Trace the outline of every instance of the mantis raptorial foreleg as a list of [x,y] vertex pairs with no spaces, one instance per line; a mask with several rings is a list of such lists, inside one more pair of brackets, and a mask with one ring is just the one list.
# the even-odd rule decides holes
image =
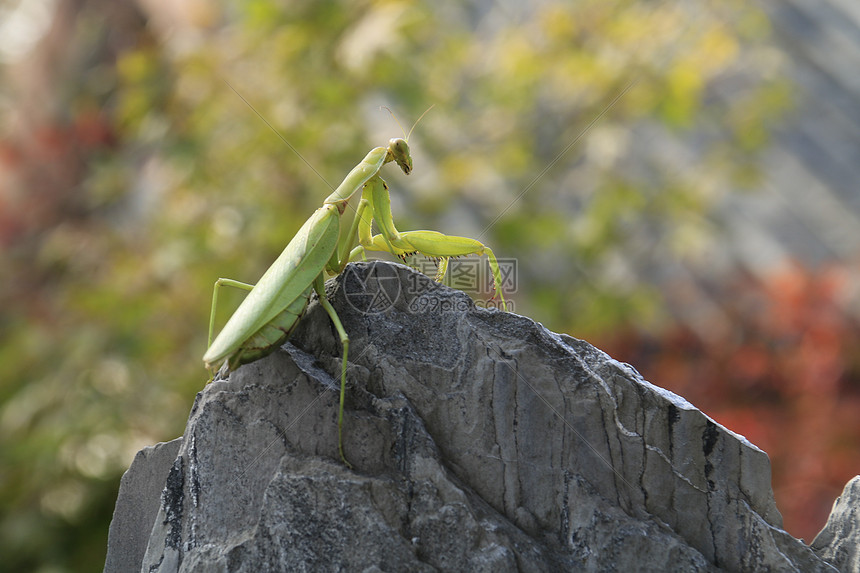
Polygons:
[[448,263],[451,257],[442,257],[437,260],[437,272],[434,278],[435,282],[441,282],[444,278],[447,271]]
[[389,189],[387,185],[379,176],[370,179],[365,185],[361,200],[369,205],[380,233],[371,237],[371,219],[366,215],[359,221],[357,230],[360,244],[352,252],[350,256],[351,260],[364,256],[366,250],[387,252],[399,257],[418,253],[441,260],[436,277],[437,282],[443,278],[447,268],[449,258],[468,255],[487,255],[494,283],[494,288],[504,306],[505,301],[502,289],[502,278],[497,260],[492,250],[475,239],[464,237],[445,235],[436,231],[421,230],[400,232],[396,228],[391,210]]
[[396,255],[418,253],[428,256],[441,258],[436,280],[440,281],[444,276],[449,258],[470,255],[487,255],[490,268],[493,277],[495,293],[499,296],[502,306],[506,304],[501,286],[502,280],[500,268],[492,249],[476,240],[465,237],[445,235],[435,231],[420,230],[402,232],[396,242],[389,239],[380,234],[373,236],[371,245],[358,247],[363,249],[388,252]]

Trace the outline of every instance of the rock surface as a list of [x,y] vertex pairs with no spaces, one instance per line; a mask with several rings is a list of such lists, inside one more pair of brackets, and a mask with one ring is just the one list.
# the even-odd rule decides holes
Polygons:
[[851,572],[860,571],[860,521],[860,476],[857,476],[848,482],[841,496],[835,501],[833,509],[824,528],[816,537],[811,545],[814,552],[822,558],[836,566],[840,571]]
[[114,515],[110,526],[105,571],[127,572],[139,570],[146,550],[151,530],[159,509],[158,502],[170,468],[177,456],[182,442],[180,437],[169,442],[147,447],[137,453],[131,465],[122,477]]
[[[526,317],[475,308],[470,299],[398,264],[354,264],[327,285],[329,296],[350,336],[349,383],[344,428],[345,451],[355,470],[347,469],[337,458],[336,424],[341,347],[327,314],[315,301],[289,343],[273,354],[212,382],[197,396],[176,458],[145,471],[168,476],[157,483],[162,495],[150,499],[151,513],[158,509],[141,563],[141,571],[554,571],[833,571],[837,570],[783,530],[770,486],[770,464],[765,452],[711,420],[685,400],[642,379],[637,372],[582,341],[553,333]],[[111,557],[144,543],[137,537],[115,535],[112,523],[107,571],[119,571]],[[125,507],[121,490],[114,523],[141,508]]]

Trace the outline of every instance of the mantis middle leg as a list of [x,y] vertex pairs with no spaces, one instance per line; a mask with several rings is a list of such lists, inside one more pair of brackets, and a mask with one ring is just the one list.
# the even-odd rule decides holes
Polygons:
[[320,273],[314,281],[314,289],[318,295],[321,306],[326,310],[336,329],[343,347],[341,382],[339,402],[338,423],[338,447],[340,456],[342,460],[347,467],[352,468],[351,464],[347,461],[344,454],[342,438],[343,415],[345,402],[346,382],[347,360],[349,344],[349,338],[335,310],[326,297],[324,283],[324,274]]

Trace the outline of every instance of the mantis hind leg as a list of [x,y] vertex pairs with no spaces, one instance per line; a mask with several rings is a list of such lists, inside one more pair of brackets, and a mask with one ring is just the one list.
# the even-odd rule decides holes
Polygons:
[[241,289],[242,290],[250,291],[255,287],[252,285],[231,279],[223,278],[218,278],[214,285],[210,318],[208,338],[207,347],[211,347],[213,338],[214,326],[217,307],[217,303],[219,288],[223,286],[228,286]]
[[345,400],[347,362],[349,342],[348,336],[335,310],[328,300],[325,294],[323,273],[322,273],[315,278],[314,289],[318,294],[320,303],[327,312],[339,335],[343,348],[342,368],[338,418],[338,448],[341,459],[346,466],[352,469],[352,465],[346,460],[344,453],[342,436],[343,416]]

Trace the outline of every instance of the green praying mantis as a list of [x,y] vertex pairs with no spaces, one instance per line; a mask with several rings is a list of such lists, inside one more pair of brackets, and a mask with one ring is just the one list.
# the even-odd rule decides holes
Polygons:
[[[504,307],[501,275],[496,257],[490,248],[475,239],[445,235],[437,231],[423,230],[399,232],[394,225],[388,185],[379,175],[383,166],[393,160],[407,176],[413,166],[407,139],[393,137],[387,147],[373,148],[302,226],[280,255],[255,285],[221,277],[215,282],[209,328],[209,347],[202,359],[210,371],[226,361],[230,370],[262,358],[283,344],[296,327],[306,310],[313,292],[317,293],[321,305],[329,316],[338,334],[343,347],[337,433],[339,454],[345,465],[351,467],[344,454],[342,436],[349,338],[335,310],[326,297],[324,287],[326,277],[340,274],[348,262],[365,257],[366,251],[388,252],[401,258],[416,253],[440,260],[437,282],[445,275],[448,258],[474,254],[487,255],[494,282],[495,291]],[[212,338],[219,290],[224,285],[250,291],[213,342]],[[360,191],[361,196],[355,216],[350,223],[342,216],[352,197]],[[379,234],[372,235],[372,224],[375,220]]]

